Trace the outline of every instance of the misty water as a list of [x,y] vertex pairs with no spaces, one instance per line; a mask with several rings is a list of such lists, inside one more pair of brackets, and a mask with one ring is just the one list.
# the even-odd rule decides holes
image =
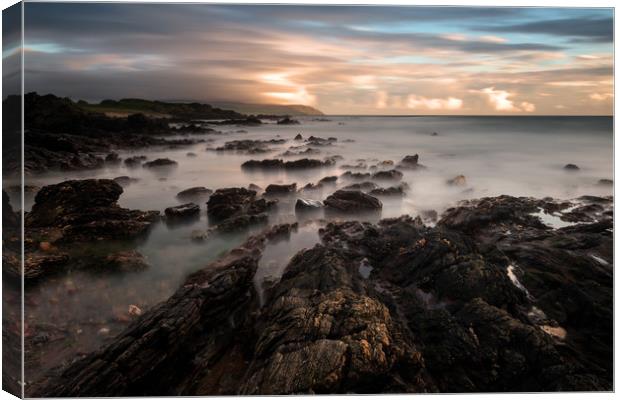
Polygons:
[[[613,187],[598,185],[599,179],[613,179],[613,118],[576,117],[328,117],[329,121],[319,121],[312,117],[304,117],[299,125],[277,125],[273,122],[254,127],[219,126],[215,128],[227,134],[193,136],[210,142],[174,148],[154,148],[118,152],[121,158],[144,154],[148,159],[169,158],[178,162],[178,167],[164,171],[141,168],[128,168],[123,164],[93,171],[53,172],[26,178],[26,185],[44,186],[70,179],[111,178],[126,175],[139,180],[126,186],[119,200],[121,206],[133,209],[160,210],[183,203],[175,197],[179,191],[196,186],[204,186],[212,190],[228,187],[245,187],[253,183],[263,188],[272,183],[297,183],[298,188],[330,175],[340,175],[347,170],[342,165],[364,163],[369,166],[386,159],[397,163],[406,155],[419,154],[424,170],[404,171],[403,181],[411,187],[403,198],[381,198],[384,206],[381,215],[359,217],[371,220],[408,214],[414,216],[426,210],[444,211],[461,200],[505,194],[511,195],[573,199],[583,195],[612,195]],[[57,275],[26,289],[26,322],[36,336],[37,326],[48,325],[59,331],[58,337],[27,373],[29,382],[47,369],[84,352],[92,351],[121,331],[134,317],[128,315],[128,308],[133,305],[144,311],[169,297],[190,273],[204,267],[212,260],[244,241],[246,237],[262,227],[232,235],[212,235],[200,243],[191,239],[193,231],[207,229],[206,205],[202,203],[201,219],[182,225],[157,224],[136,247],[149,262],[149,269],[137,273],[111,274],[74,270]],[[322,200],[338,188],[354,182],[339,179],[338,183],[315,192],[299,194],[281,199],[277,207],[270,215],[270,223],[301,221],[291,240],[267,246],[255,280],[259,293],[265,281],[277,281],[291,256],[301,249],[311,247],[320,240],[317,231],[325,221],[322,213],[298,220],[293,207],[297,197]],[[339,155],[344,158],[333,167],[295,171],[243,171],[239,165],[250,159],[276,158],[290,147],[303,144],[292,139],[299,133],[304,136],[336,137],[338,141],[332,145],[319,148],[320,154],[305,157],[314,158]],[[253,155],[207,150],[237,139],[277,139],[288,139],[284,145],[274,145],[271,153]],[[103,243],[75,250],[86,252],[104,252],[123,247],[124,243]],[[446,181],[458,175],[466,175],[467,186],[448,186]],[[34,194],[27,192],[24,201],[26,211],[32,206]],[[569,172],[562,168],[569,163],[579,165],[579,172]],[[398,183],[378,182],[379,186],[387,187]],[[291,161],[305,156],[284,158]]]

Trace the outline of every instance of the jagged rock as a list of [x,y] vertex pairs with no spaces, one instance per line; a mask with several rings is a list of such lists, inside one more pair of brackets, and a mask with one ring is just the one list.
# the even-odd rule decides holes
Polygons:
[[191,203],[188,203],[177,206],[165,208],[165,214],[167,218],[172,220],[189,219],[193,219],[199,217],[200,212],[200,208],[197,204]]
[[43,187],[35,197],[35,203],[25,219],[25,224],[28,231],[33,233],[36,231],[44,236],[51,235],[56,236],[55,241],[75,242],[97,240],[101,238],[117,239],[122,238],[131,238],[144,234],[159,217],[159,211],[141,211],[122,208],[116,203],[123,190],[121,186],[112,180],[102,179],[88,179],[86,180],[73,180]]
[[312,211],[319,210],[323,208],[323,204],[321,201],[308,199],[303,199],[299,198],[296,202],[295,207],[295,211],[297,212]]
[[297,189],[297,183],[293,183],[291,184],[271,184],[266,187],[265,192],[266,195],[286,195],[295,193]]
[[143,167],[148,168],[169,167],[173,167],[179,165],[176,161],[165,158],[162,158],[151,161],[143,163]]
[[376,198],[358,191],[339,190],[327,197],[327,198],[324,202],[325,206],[331,209],[341,212],[349,212],[372,211],[381,210],[382,206],[381,201]]
[[213,192],[212,190],[201,186],[196,187],[192,187],[177,193],[176,197],[182,200],[196,200],[201,201],[208,198]]

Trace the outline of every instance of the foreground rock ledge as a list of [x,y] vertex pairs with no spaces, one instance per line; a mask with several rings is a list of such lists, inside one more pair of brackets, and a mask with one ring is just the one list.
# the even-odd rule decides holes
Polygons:
[[[293,229],[288,225],[273,227],[194,275],[166,302],[145,314],[109,345],[74,362],[26,390],[30,396],[94,396],[433,392],[612,390],[612,224],[609,199],[589,197],[586,201],[606,209],[593,214],[572,215],[571,203],[503,196],[468,202],[447,212],[434,228],[425,226],[420,219],[407,217],[383,220],[376,225],[354,221],[331,223],[319,231],[322,243],[299,252],[290,260],[279,283],[264,293],[265,304],[260,309],[252,280],[266,242]],[[565,214],[577,223],[556,231],[531,214],[540,209]]]

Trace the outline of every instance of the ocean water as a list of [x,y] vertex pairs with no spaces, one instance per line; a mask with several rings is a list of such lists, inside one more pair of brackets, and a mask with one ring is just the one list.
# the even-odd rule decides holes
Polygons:
[[[150,148],[132,152],[120,151],[119,156],[145,155],[151,160],[164,157],[178,161],[178,167],[171,170],[157,171],[142,168],[130,169],[123,164],[93,171],[69,172],[52,171],[42,175],[27,177],[26,185],[42,186],[70,179],[109,178],[125,175],[140,179],[125,188],[119,202],[122,207],[146,210],[160,210],[183,203],[174,196],[181,190],[195,186],[204,186],[213,190],[226,187],[246,187],[252,183],[264,188],[271,183],[297,183],[298,188],[330,175],[339,175],[346,171],[342,164],[356,164],[362,159],[368,166],[384,160],[400,161],[406,155],[419,154],[424,170],[404,171],[403,181],[411,187],[403,199],[382,199],[384,206],[381,215],[359,217],[372,220],[408,214],[414,216],[426,210],[441,212],[462,200],[502,194],[570,199],[585,195],[612,195],[613,187],[598,185],[599,179],[613,179],[613,120],[606,117],[327,117],[330,121],[319,121],[306,116],[300,125],[283,126],[270,123],[257,127],[218,126],[226,135],[199,135],[211,142],[174,148]],[[137,248],[146,257],[150,267],[143,272],[119,275],[69,269],[26,290],[26,321],[33,336],[40,330],[53,329],[58,338],[41,348],[39,361],[31,363],[26,372],[31,381],[52,367],[66,361],[82,352],[92,351],[121,331],[133,317],[128,314],[129,305],[135,305],[144,311],[171,295],[188,274],[201,268],[260,228],[232,235],[213,235],[203,242],[191,241],[192,230],[207,230],[206,205],[201,203],[202,217],[190,224],[170,226],[164,223],[158,223]],[[341,182],[324,190],[283,199],[270,216],[270,223],[300,221],[300,227],[289,241],[268,246],[261,261],[255,281],[259,294],[265,281],[277,281],[291,256],[301,249],[310,247],[319,241],[317,231],[324,222],[322,214],[299,220],[293,211],[296,197],[322,200],[338,188],[353,182]],[[339,154],[344,159],[332,167],[290,172],[243,171],[239,166],[248,159],[276,158],[289,147],[303,144],[292,140],[299,133],[304,136],[336,137],[338,142],[320,149],[322,154],[307,157],[316,159]],[[287,143],[275,146],[272,153],[252,155],[206,150],[235,139],[276,139],[287,139]],[[85,254],[113,250],[117,244],[104,243],[80,248]],[[463,174],[468,182],[465,186],[451,187],[445,181]],[[35,195],[27,193],[24,200],[26,211],[31,207]],[[579,165],[580,171],[568,172],[562,167],[569,163]],[[188,152],[196,153],[196,157],[187,157]],[[379,183],[386,188],[391,183]]]

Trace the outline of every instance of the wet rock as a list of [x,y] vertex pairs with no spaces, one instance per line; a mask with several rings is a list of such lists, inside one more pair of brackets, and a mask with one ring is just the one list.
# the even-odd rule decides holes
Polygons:
[[381,201],[374,197],[358,191],[339,190],[327,197],[327,198],[324,202],[325,206],[331,209],[341,212],[349,212],[372,211],[380,210],[382,207]]
[[216,148],[215,150],[220,152],[225,151],[234,151],[249,154],[254,154],[265,153],[273,150],[268,146],[273,145],[282,144],[287,141],[283,139],[272,139],[270,140],[236,140],[227,142],[222,146]]
[[297,134],[294,138],[294,140],[298,141],[302,141],[303,140],[303,136],[301,134]]
[[369,194],[373,196],[379,197],[383,196],[386,197],[400,197],[405,196],[406,192],[408,189],[408,185],[404,184],[400,184],[402,185],[387,187],[389,188],[377,188],[370,191]]
[[397,181],[402,179],[403,175],[403,173],[397,170],[393,169],[392,170],[384,171],[379,171],[375,173],[372,175],[372,179],[379,180],[390,180],[394,181],[395,180]]
[[120,176],[113,179],[113,181],[117,183],[123,187],[129,186],[132,183],[138,182],[139,180],[138,178],[134,178],[127,176]]
[[403,158],[397,166],[397,168],[404,169],[411,169],[413,170],[425,168],[422,164],[419,164],[419,156],[420,155],[417,154],[413,155],[408,155]]
[[165,209],[165,214],[168,219],[175,220],[182,220],[193,219],[199,217],[200,212],[200,208],[197,204],[191,203],[188,203],[173,207],[169,207]]
[[277,121],[277,124],[280,125],[296,125],[301,123],[297,120],[293,119],[289,117],[286,117],[282,119]]
[[335,183],[338,179],[338,177],[336,176],[328,176],[323,178],[322,178],[317,182],[320,184],[335,184]]
[[266,187],[265,192],[266,195],[287,195],[295,193],[297,189],[297,183],[293,183],[291,184],[271,184]]
[[45,240],[53,243],[54,241],[75,242],[97,240],[104,238],[115,239],[132,238],[146,233],[152,224],[159,219],[159,211],[144,211],[124,209],[117,205],[117,201],[123,190],[121,186],[112,180],[102,179],[88,179],[86,180],[73,180],[43,187],[37,194],[31,211],[26,215],[25,224],[29,233],[40,235],[44,237],[54,236],[54,240]]
[[295,211],[298,212],[314,211],[319,210],[323,208],[323,203],[320,201],[308,199],[303,199],[299,198],[296,202],[295,207]]
[[123,251],[114,253],[107,256],[103,267],[104,269],[119,272],[138,272],[147,269],[149,266],[142,254],[135,250],[128,251]]
[[183,200],[197,201],[202,201],[208,198],[213,192],[212,190],[201,186],[197,186],[199,187],[194,187],[186,189],[176,194],[176,198]]
[[463,175],[459,175],[445,182],[450,186],[465,186],[467,185],[467,181],[465,176]]
[[369,173],[356,172],[346,171],[347,172],[343,173],[340,177],[344,179],[353,180],[362,180],[371,178],[371,174]]
[[176,161],[165,158],[160,158],[155,160],[143,163],[143,167],[148,168],[170,167],[174,167],[178,165]]
[[263,160],[250,160],[245,162],[240,166],[244,169],[263,169],[282,168],[284,163],[282,159],[265,159]]
[[367,192],[378,188],[378,187],[375,183],[368,181],[348,185],[342,188],[342,190],[349,190],[362,191]]
[[142,155],[138,156],[133,156],[129,157],[124,160],[125,165],[129,167],[137,167],[141,165],[143,161],[147,159],[147,157]]
[[323,161],[321,160],[304,158],[302,159],[292,161],[288,161],[284,163],[284,168],[289,169],[296,169],[317,168],[324,167],[333,165],[335,163],[329,159]]
[[268,217],[265,213],[277,204],[277,200],[267,200],[263,198],[257,199],[255,191],[250,190],[243,188],[227,188],[225,189],[218,189],[209,199],[207,203],[207,214],[218,224],[217,228],[223,231],[232,231],[246,228],[250,225],[264,223],[267,221]]

